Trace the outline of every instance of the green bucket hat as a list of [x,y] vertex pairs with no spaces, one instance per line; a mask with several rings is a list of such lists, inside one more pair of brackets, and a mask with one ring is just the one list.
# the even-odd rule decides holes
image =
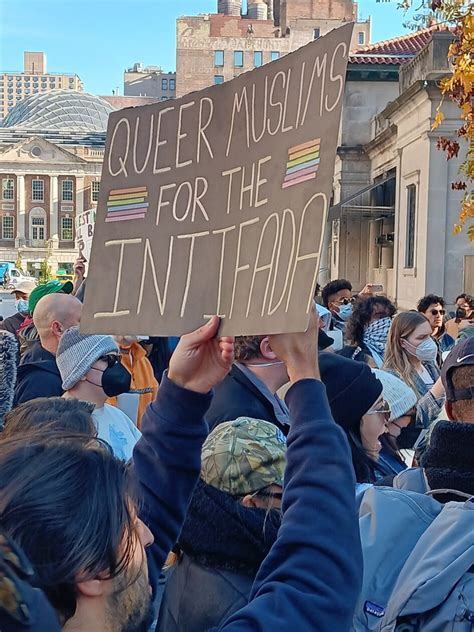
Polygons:
[[32,316],[36,307],[36,306],[40,299],[47,295],[62,292],[69,295],[73,290],[73,285],[71,281],[68,281],[64,283],[56,280],[52,280],[42,285],[37,286],[31,293],[29,297],[29,312]]
[[274,425],[265,421],[251,418],[241,417],[233,421],[226,422],[219,425],[210,433],[203,446],[201,458],[201,478],[208,484],[234,496],[242,496],[254,493],[273,484],[283,486],[284,474],[286,462],[286,440],[281,431]]

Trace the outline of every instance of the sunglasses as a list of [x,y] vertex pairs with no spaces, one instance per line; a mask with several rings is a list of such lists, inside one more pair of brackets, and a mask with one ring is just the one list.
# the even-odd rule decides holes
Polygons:
[[384,415],[387,419],[389,418],[391,413],[391,409],[389,404],[386,400],[382,400],[382,401],[378,406],[377,408],[371,409],[365,413],[367,415],[380,414]]
[[347,298],[339,299],[338,301],[334,301],[334,304],[339,305],[347,305],[355,302],[355,298],[353,297],[349,299]]
[[435,316],[439,315],[443,316],[446,314],[446,310],[442,309],[438,310],[437,309],[433,309],[431,310],[430,311],[433,316]]

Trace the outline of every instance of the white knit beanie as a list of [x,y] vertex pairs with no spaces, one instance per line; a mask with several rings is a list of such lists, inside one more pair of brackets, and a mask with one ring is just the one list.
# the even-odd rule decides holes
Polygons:
[[383,385],[382,397],[389,403],[391,411],[390,421],[393,421],[403,416],[415,406],[417,402],[417,397],[414,391],[400,379],[394,375],[386,371],[378,369],[371,369]]
[[86,375],[94,363],[100,358],[108,354],[113,353],[118,354],[119,350],[117,345],[111,336],[103,335],[91,335],[81,334],[77,325],[66,330],[61,337],[56,356],[56,361],[62,380],[62,388],[65,390],[72,388],[78,381]]

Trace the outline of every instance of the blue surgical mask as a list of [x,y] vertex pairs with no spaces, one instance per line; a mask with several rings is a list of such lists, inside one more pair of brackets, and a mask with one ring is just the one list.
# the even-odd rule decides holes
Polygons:
[[22,314],[28,314],[29,310],[29,304],[28,300],[24,299],[17,299],[15,302],[15,307],[18,312]]
[[352,303],[347,303],[349,304],[341,305],[339,308],[338,316],[344,321],[347,321],[351,315],[353,311],[353,307]]

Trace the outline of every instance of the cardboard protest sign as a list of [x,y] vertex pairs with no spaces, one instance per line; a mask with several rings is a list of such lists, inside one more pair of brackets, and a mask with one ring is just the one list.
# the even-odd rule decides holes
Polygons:
[[215,313],[223,318],[221,334],[233,335],[303,331],[307,326],[319,265],[319,257],[332,182],[346,68],[352,25],[346,25],[286,56],[231,81],[167,102],[123,110],[110,114],[95,230],[81,328],[86,332],[128,334],[179,335],[194,329]]
[[96,219],[96,209],[90,209],[78,214],[76,217],[76,245],[79,253],[79,257],[83,258],[89,262]]

